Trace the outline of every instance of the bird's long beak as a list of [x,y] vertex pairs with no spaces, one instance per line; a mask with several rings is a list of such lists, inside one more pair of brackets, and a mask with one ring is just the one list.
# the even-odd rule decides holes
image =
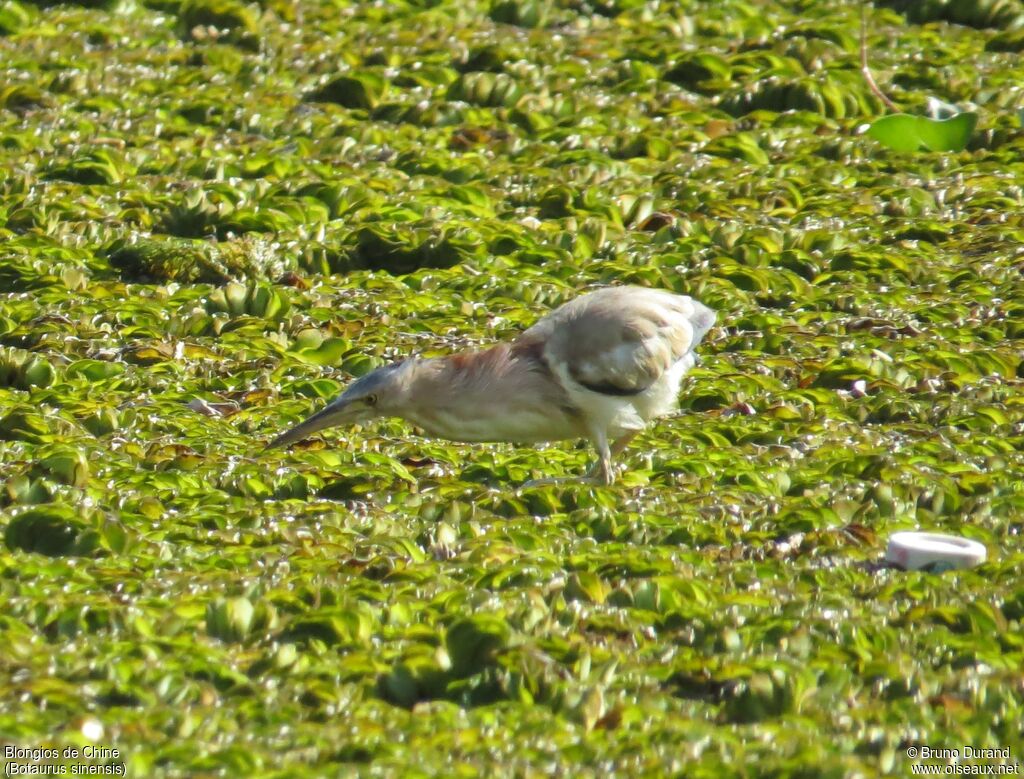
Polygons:
[[321,410],[302,422],[279,436],[269,443],[264,451],[290,445],[324,429],[357,421],[357,410],[350,400],[340,397]]

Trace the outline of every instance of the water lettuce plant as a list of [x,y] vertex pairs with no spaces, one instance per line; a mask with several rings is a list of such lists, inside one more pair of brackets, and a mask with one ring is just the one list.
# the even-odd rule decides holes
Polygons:
[[[896,101],[919,114],[926,96],[973,107],[979,119],[965,150],[908,154],[883,148],[858,130],[884,110],[859,73],[859,4],[613,0],[397,0],[387,3],[206,0],[56,3],[6,0],[0,17],[0,738],[23,749],[90,745],[111,749],[89,764],[123,764],[130,776],[521,775],[908,775],[911,746],[1019,748],[1024,488],[1024,222],[1018,2],[885,3],[869,10],[872,63]],[[589,285],[634,283],[692,294],[720,312],[673,417],[635,442],[627,475],[612,488],[575,485],[517,489],[527,479],[584,471],[586,447],[446,444],[393,421],[313,439],[291,452],[261,453],[265,443],[367,371],[406,353],[436,354],[508,338]],[[990,560],[975,570],[932,575],[879,565],[890,532],[917,528],[962,534],[987,544]]]

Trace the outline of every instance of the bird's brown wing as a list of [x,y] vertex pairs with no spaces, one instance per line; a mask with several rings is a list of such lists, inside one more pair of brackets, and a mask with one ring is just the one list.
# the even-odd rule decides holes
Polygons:
[[690,298],[662,291],[633,287],[621,287],[599,290],[571,301],[550,314],[524,333],[522,339],[543,341],[545,359],[553,367],[564,365],[569,377],[587,389],[607,395],[629,396],[644,392],[678,361],[691,352],[714,321],[714,313]]

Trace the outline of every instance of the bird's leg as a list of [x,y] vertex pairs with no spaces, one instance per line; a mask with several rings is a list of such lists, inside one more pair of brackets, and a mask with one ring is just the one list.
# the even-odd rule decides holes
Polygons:
[[623,452],[640,431],[638,430],[634,430],[626,433],[615,440],[611,447],[611,456],[616,457]]
[[606,435],[602,433],[595,433],[594,438],[599,457],[598,461],[587,474],[587,479],[602,484],[609,485],[613,483],[615,478],[615,471],[611,460],[623,452],[639,431],[630,431],[614,440],[609,449]]
[[615,475],[612,465],[612,452],[609,446],[606,430],[594,430],[592,434],[594,446],[598,454],[598,461],[587,474],[586,479],[600,484],[609,485],[613,483]]
[[599,456],[598,462],[583,477],[558,477],[529,480],[522,485],[523,488],[528,488],[561,484],[569,482],[578,482],[605,485],[611,485],[614,480],[614,471],[612,467],[612,454],[608,444],[607,435],[604,430],[594,430],[591,435]]

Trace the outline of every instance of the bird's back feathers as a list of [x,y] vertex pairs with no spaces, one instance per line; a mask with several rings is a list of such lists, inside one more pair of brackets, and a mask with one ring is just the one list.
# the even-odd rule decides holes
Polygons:
[[568,376],[582,387],[601,394],[625,397],[639,394],[649,389],[677,363],[691,353],[715,321],[715,312],[691,298],[664,291],[635,287],[614,287],[599,290],[575,299],[557,309],[523,333],[519,340],[544,342],[544,356],[551,365],[564,365]]

